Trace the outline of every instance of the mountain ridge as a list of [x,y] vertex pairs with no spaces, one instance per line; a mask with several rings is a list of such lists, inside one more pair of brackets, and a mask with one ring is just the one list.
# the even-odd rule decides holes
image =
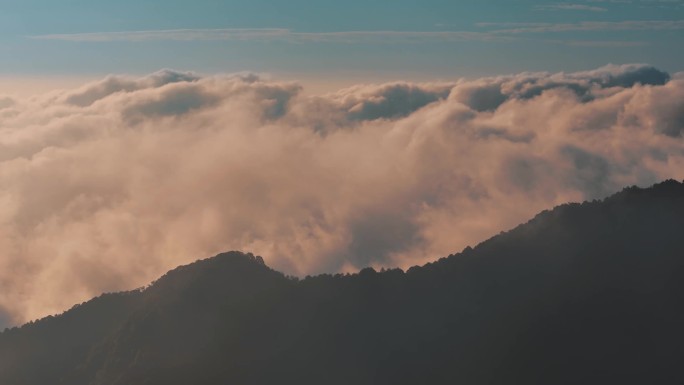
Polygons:
[[[418,267],[380,271],[368,267],[355,274],[325,274],[301,279],[288,277],[266,266],[262,259],[251,254],[229,252],[173,269],[143,290],[101,295],[56,317],[51,317],[0,334],[0,382],[8,385],[57,383],[69,385],[217,383],[228,380],[240,383],[271,383],[277,379],[299,380],[304,383],[440,383],[458,381],[476,384],[513,383],[642,383],[646,379],[666,383],[683,378],[677,364],[683,353],[684,334],[675,327],[684,317],[675,305],[684,298],[684,246],[680,240],[684,222],[684,184],[670,179],[646,189],[631,187],[600,201],[566,204],[540,213],[527,222],[461,252]],[[580,369],[569,374],[568,361]],[[39,373],[30,369],[38,364],[43,368]],[[637,354],[643,348],[652,358]],[[547,346],[553,340],[558,348]]]

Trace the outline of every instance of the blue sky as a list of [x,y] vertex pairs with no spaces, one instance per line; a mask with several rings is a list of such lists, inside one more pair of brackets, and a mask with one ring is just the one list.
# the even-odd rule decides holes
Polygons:
[[100,1],[0,1],[0,76],[95,76],[108,73],[147,73],[164,67],[208,73],[248,71],[263,72],[299,77],[326,78],[359,77],[437,79],[528,71],[570,71],[594,68],[609,63],[649,63],[672,72],[684,70],[684,0],[615,0],[570,2],[414,0],[372,1],[237,0],[161,1],[140,0]]

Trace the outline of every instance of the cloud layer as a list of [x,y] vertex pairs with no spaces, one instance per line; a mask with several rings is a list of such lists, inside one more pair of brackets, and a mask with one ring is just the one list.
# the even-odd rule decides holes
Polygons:
[[72,91],[56,92],[25,99],[0,97],[0,312],[9,314],[15,323],[60,311],[101,292],[140,287],[172,267],[225,250],[239,249],[263,255],[269,265],[295,275],[359,269],[365,265],[406,267],[455,252],[526,220],[537,212],[560,203],[602,197],[630,184],[646,185],[667,178],[684,179],[684,79],[644,65],[624,65],[571,74],[531,73],[444,83],[360,85],[322,96],[305,95],[298,84],[263,80],[256,76],[205,77],[165,70],[139,80],[115,75]]

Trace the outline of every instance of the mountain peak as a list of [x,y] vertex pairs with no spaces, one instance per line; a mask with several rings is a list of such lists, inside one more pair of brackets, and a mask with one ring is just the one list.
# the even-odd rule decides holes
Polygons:
[[213,290],[217,293],[239,292],[265,284],[270,280],[283,278],[282,274],[271,269],[266,265],[262,257],[247,253],[234,251],[217,254],[216,256],[196,261],[187,265],[180,266],[168,272],[150,285],[146,291],[149,297],[154,293],[168,297],[175,293],[179,295],[190,290],[201,290],[209,292]]
[[182,265],[170,271],[162,277],[169,275],[173,275],[195,271],[219,270],[228,273],[233,269],[253,268],[257,267],[261,269],[265,268],[270,270],[264,261],[262,257],[253,255],[252,253],[245,253],[237,251],[231,251],[218,254],[212,257],[198,260],[186,265]]
[[643,188],[636,186],[631,186],[624,189],[620,192],[607,199],[611,199],[610,198],[622,195],[646,195],[662,197],[669,196],[673,197],[678,196],[684,192],[684,181],[680,182],[674,179],[669,179],[656,184],[651,187]]
[[245,262],[250,263],[255,263],[262,266],[266,266],[264,259],[260,256],[256,256],[251,253],[245,253],[237,251],[231,251],[218,254],[207,260],[224,260],[229,263],[241,263]]

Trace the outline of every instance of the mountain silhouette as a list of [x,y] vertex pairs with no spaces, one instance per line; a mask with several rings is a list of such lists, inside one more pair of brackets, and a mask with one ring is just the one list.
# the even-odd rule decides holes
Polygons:
[[534,219],[462,252],[407,271],[365,269],[356,274],[323,275],[298,279],[271,270],[259,257],[234,251],[172,270],[145,289],[101,296],[54,317],[50,317],[0,333],[0,385],[51,385],[328,384],[683,384],[684,376],[684,184],[670,180],[645,189],[630,187],[604,200],[563,205],[537,215]]

